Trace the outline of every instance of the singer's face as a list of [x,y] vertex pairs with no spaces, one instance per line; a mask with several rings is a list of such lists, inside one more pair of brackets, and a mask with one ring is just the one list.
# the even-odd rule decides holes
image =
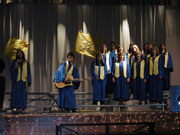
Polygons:
[[97,60],[99,62],[101,62],[102,58],[102,56],[100,55],[98,55]]
[[163,50],[167,49],[166,48],[166,47],[163,43],[161,46],[162,51]]
[[18,51],[18,56],[22,58],[23,55],[21,51]]
[[68,56],[67,58],[68,62],[72,64],[73,63],[74,57],[72,56]]

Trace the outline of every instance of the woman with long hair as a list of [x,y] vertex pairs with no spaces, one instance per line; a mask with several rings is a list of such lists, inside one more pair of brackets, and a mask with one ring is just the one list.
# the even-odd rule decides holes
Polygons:
[[139,100],[139,104],[142,104],[143,99],[144,100],[146,104],[146,88],[147,74],[146,65],[145,61],[142,56],[142,54],[143,53],[139,52],[137,53],[136,54],[135,60],[132,67],[132,84],[133,98]]
[[127,63],[125,59],[125,55],[124,53],[120,53],[118,56],[118,61],[114,64],[114,68],[112,73],[113,77],[112,79],[113,83],[115,83],[114,99],[120,102],[118,103],[121,104],[125,104],[126,101],[129,100],[129,95],[130,97],[129,90],[130,79],[131,75],[130,66],[128,62]]
[[149,59],[148,67],[149,69],[148,73],[149,75],[149,101],[152,103],[162,103],[163,99],[163,86],[164,70],[163,61],[162,56],[159,55],[159,51],[157,47],[153,47],[152,52],[152,54],[150,58]]
[[[91,75],[92,79],[93,91],[93,104],[98,104],[96,105],[104,104],[105,100],[105,94],[106,82],[107,70],[106,63],[105,65],[102,59],[102,56],[99,52],[96,56],[96,59],[93,63],[92,61],[91,68]],[[99,111],[100,109],[100,107],[97,107],[96,110]]]
[[169,90],[170,88],[170,72],[173,72],[173,64],[170,52],[168,50],[167,52],[166,46],[163,42],[159,47],[160,54],[162,55],[164,66],[164,77],[163,90]]
[[31,84],[31,76],[30,67],[29,63],[25,58],[24,52],[21,50],[17,50],[16,57],[16,59],[12,61],[10,69],[12,85],[11,95],[10,108],[12,109],[12,113],[25,113],[25,109],[27,108],[27,89]]

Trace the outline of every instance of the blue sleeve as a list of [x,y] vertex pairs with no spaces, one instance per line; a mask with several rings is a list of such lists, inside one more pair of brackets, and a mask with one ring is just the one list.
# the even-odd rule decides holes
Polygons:
[[92,62],[91,65],[91,74],[92,80],[96,80],[97,78],[96,74],[95,73],[95,62]]
[[28,77],[27,75],[28,83],[29,87],[30,86],[32,82],[31,78],[31,74],[30,65],[28,61],[27,63],[27,73]]
[[111,66],[111,72],[113,68],[114,70],[114,64],[116,61],[116,56],[115,51],[111,52],[110,53],[111,57],[110,55],[111,63],[112,63]]
[[148,74],[146,61],[144,59],[145,63],[144,67],[145,65],[144,70],[144,79],[148,80],[146,79],[148,79]]
[[58,82],[62,82],[65,78],[66,77],[65,74],[65,67],[66,63],[65,62],[61,64],[56,72],[54,76],[55,81]]
[[114,78],[115,74],[115,63],[112,65],[114,65],[112,69],[112,75]]
[[127,77],[130,78],[131,78],[131,69],[129,64],[127,62]]
[[125,58],[127,63],[129,63],[128,57],[128,53],[126,53]]
[[[74,66],[73,73],[72,74],[73,78],[79,78],[79,73],[76,66]],[[73,81],[73,85],[75,86],[75,90],[79,88],[80,84],[80,81]]]
[[15,68],[15,61],[12,61],[10,68],[10,72],[11,78],[12,81],[16,81],[17,79],[18,72],[18,68]]
[[164,64],[162,54],[159,58],[159,60],[158,65],[159,63],[158,67],[159,73],[159,77],[160,77],[164,78],[164,66],[163,62]]
[[[133,78],[133,73],[134,73],[134,66],[132,66],[132,68],[129,69],[131,70],[131,77],[132,77],[132,79],[135,79]],[[134,64],[133,64],[134,65]]]
[[110,71],[107,71],[111,73],[112,71],[112,66],[113,62],[112,64],[112,58],[110,54],[109,57],[109,61]]
[[147,72],[146,70],[147,75],[146,73],[147,77],[147,81],[149,78],[149,58],[146,62],[146,68]]
[[105,65],[105,77],[108,73],[107,68],[107,65]]
[[168,53],[168,67],[167,67],[170,72],[173,72],[173,64],[172,60],[171,55],[172,54]]

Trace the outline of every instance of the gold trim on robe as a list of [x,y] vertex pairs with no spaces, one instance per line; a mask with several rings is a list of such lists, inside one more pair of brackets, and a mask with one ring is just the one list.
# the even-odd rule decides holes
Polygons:
[[70,62],[66,61],[65,72],[66,75],[72,75],[73,69],[73,64],[71,67],[69,71],[68,70],[69,63]]
[[166,51],[165,56],[164,68],[167,68],[168,62],[168,51],[167,53]]
[[[128,55],[128,63],[129,61],[130,62],[130,58],[131,54],[129,52]],[[129,64],[130,64],[130,63],[129,63]]]
[[147,54],[146,57],[146,62],[148,62],[148,60],[151,55],[149,54]]
[[149,62],[149,74],[151,75],[155,74],[153,75],[158,75],[159,74],[158,65],[159,56],[156,56],[154,60],[154,64],[153,61],[153,57],[150,57]]
[[[143,79],[144,79],[144,75],[145,61],[143,60],[141,60],[140,65],[140,78]],[[136,71],[136,67],[137,61],[135,61],[133,65],[134,70],[133,73],[133,79],[136,79],[137,75]]]
[[27,61],[24,61],[22,66],[22,71],[21,73],[21,68],[19,65],[18,68],[18,74],[17,81],[21,80],[20,79],[25,82],[27,79]]
[[[120,73],[119,68],[120,63],[115,63],[115,76],[116,78],[120,77]],[[126,61],[123,61],[123,75],[126,79],[127,75],[127,65]]]
[[106,59],[107,71],[111,70],[110,69],[110,65],[109,60],[110,56],[109,58],[110,54],[110,52],[109,50],[106,54]]
[[[104,67],[105,68],[104,66],[100,66],[100,78],[102,81],[105,77]],[[99,76],[99,66],[95,65],[95,75],[98,76]]]
[[133,59],[135,56],[134,55],[132,56],[131,54],[130,59],[131,64],[130,62],[131,68],[133,64]]

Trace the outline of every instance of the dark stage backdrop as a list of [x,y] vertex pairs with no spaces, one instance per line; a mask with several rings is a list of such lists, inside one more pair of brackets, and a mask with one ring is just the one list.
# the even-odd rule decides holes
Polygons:
[[[3,56],[3,52],[9,38],[12,37],[16,37],[29,42],[28,54],[26,57],[30,63],[32,75],[32,84],[28,91],[33,92],[57,92],[57,91],[52,82],[53,77],[60,63],[66,59],[66,53],[70,51],[74,51],[75,42],[78,31],[82,31],[90,34],[96,37],[104,39],[105,44],[109,45],[109,42],[113,40],[118,44],[122,44],[127,52],[130,41],[135,43],[142,49],[143,42],[151,42],[157,46],[162,42],[167,43],[167,47],[172,54],[172,59],[173,57],[175,71],[172,75],[172,84],[176,85],[180,84],[179,73],[177,69],[180,68],[178,60],[180,57],[179,51],[180,51],[179,43],[180,39],[180,35],[179,22],[180,14],[179,10],[173,9],[168,9],[164,6],[132,5],[97,5],[99,6],[91,5],[80,5],[74,6],[70,5],[50,4],[40,4],[42,5],[34,4],[0,4],[0,57],[6,61],[6,69],[2,74],[7,78],[6,91],[11,91],[11,85],[9,69],[11,62],[9,58]],[[93,59],[76,53],[76,64],[82,77],[85,78],[90,76],[90,64]],[[88,81],[81,84],[81,86],[78,91],[85,91],[87,92],[92,91],[91,81]],[[8,102],[6,102],[6,106],[8,106]]]

